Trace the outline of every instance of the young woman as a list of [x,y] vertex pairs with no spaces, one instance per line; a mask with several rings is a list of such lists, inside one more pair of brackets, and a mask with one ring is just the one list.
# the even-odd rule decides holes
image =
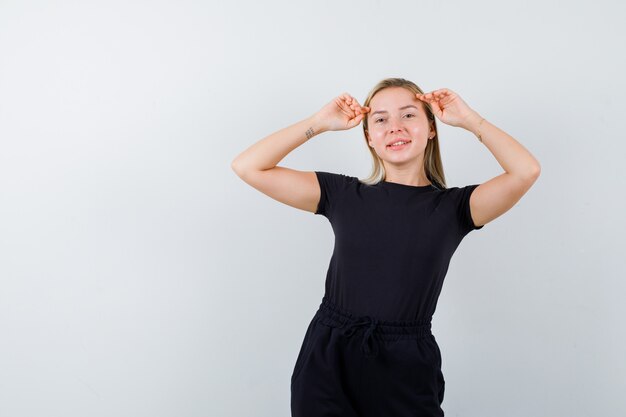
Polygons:
[[[340,95],[310,117],[277,132],[252,145],[233,161],[232,168],[248,184],[280,202],[324,216],[329,220],[335,235],[335,244],[327,274],[323,299],[308,327],[291,378],[291,409],[293,417],[346,416],[443,416],[442,404],[445,384],[441,368],[441,353],[431,330],[431,322],[451,257],[461,241],[470,231],[479,229],[514,206],[535,182],[540,172],[539,162],[515,139],[483,118],[452,91],[444,88],[426,94],[412,82],[398,77],[381,81],[373,88],[362,106],[348,93]],[[320,171],[307,172],[276,166],[286,155],[304,142],[325,131],[352,129],[362,121],[365,140],[373,160],[372,174],[364,180],[349,175]],[[483,183],[447,188],[440,155],[435,115],[441,122],[471,131],[497,160],[505,172]]]

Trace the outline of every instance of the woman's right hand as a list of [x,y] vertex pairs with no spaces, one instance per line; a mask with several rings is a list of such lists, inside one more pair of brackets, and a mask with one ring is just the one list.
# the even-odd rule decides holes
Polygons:
[[369,107],[360,106],[357,100],[347,93],[343,93],[334,99],[317,112],[315,116],[325,129],[329,131],[344,130],[351,129],[359,124],[370,110]]

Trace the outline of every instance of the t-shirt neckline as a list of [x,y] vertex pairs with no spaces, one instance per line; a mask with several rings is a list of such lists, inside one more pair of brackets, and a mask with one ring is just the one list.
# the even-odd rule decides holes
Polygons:
[[433,184],[432,183],[427,185],[419,186],[409,185],[398,183],[390,182],[383,180],[380,183],[387,186],[395,188],[399,188],[413,190],[428,190],[434,188]]

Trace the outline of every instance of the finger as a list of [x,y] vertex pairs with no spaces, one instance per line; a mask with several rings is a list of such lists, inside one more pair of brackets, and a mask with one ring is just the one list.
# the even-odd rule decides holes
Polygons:
[[429,92],[425,94],[424,93],[424,98],[425,98],[430,101],[437,99],[437,90],[436,90]]
[[437,91],[437,96],[441,98],[441,99],[450,97],[454,96],[454,92],[448,89],[441,89]]
[[438,93],[438,97],[441,101],[442,100],[446,98],[449,97],[449,93],[445,92],[446,91],[442,91]]
[[359,113],[361,114],[365,114],[369,112],[369,109],[368,108],[360,107],[358,110]]
[[351,108],[360,113],[363,112],[367,112],[366,107],[360,105],[356,99],[355,99],[352,105],[351,104]]
[[424,95],[418,98],[421,99],[423,101],[430,103],[432,103],[438,100],[438,97],[435,96],[430,93],[427,94],[429,95]]
[[335,101],[335,103],[340,109],[345,110],[349,107],[348,106],[346,102],[344,97],[338,97]]
[[350,120],[349,126],[354,127],[358,125],[362,120],[364,116],[363,114],[359,114],[354,118]]
[[352,98],[349,94],[345,93],[341,95],[340,98],[342,101],[342,102],[346,104],[346,106],[350,106],[352,103]]
[[434,114],[439,118],[442,116],[443,112],[438,103],[439,102],[436,102],[431,105],[431,108]]
[[357,99],[353,98],[352,99],[352,103],[356,106],[361,107],[361,106]]

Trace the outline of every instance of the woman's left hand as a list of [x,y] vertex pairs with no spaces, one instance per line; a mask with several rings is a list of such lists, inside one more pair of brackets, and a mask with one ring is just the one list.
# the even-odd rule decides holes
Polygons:
[[453,126],[466,128],[469,124],[469,122],[477,113],[464,102],[458,94],[447,88],[443,88],[424,94],[416,94],[417,99],[429,104],[436,117],[444,123]]

